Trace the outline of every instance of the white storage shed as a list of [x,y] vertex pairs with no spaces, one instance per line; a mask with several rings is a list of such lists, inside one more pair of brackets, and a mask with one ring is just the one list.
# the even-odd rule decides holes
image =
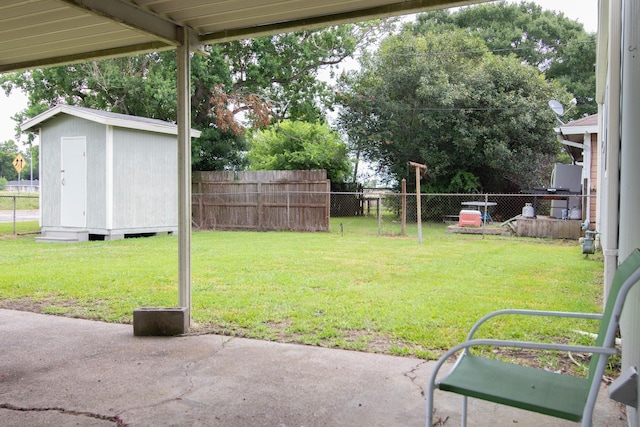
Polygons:
[[[131,236],[176,233],[178,229],[178,192],[177,125],[163,121],[65,105],[59,105],[23,123],[22,129],[39,134],[40,152],[40,209],[41,241],[62,241],[111,240]],[[192,130],[191,136],[198,137],[200,132]]]

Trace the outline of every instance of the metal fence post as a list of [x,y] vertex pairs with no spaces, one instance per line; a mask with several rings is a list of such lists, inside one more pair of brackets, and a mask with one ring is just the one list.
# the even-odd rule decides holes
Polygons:
[[13,234],[16,235],[17,235],[16,224],[17,220],[16,215],[16,196],[14,193],[13,198]]
[[488,208],[488,195],[489,194],[485,193],[484,204],[484,214],[482,223],[483,225],[483,239],[485,238],[486,230],[486,224],[488,216],[487,214]]
[[406,191],[406,180],[407,179],[403,178],[401,184],[402,199],[401,202],[401,233],[402,235],[406,235],[406,207],[407,201],[406,196],[407,198]]
[[377,203],[377,209],[378,229],[378,234],[380,237],[381,233],[382,221],[381,197],[379,196],[378,196]]

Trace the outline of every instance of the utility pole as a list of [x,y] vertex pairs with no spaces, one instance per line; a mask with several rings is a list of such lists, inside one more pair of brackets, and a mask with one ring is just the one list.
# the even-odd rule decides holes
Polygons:
[[421,204],[420,185],[421,175],[427,172],[427,165],[411,162],[408,162],[409,166],[414,167],[416,175],[416,195],[417,215],[418,237],[418,241],[420,245],[422,242],[422,231],[421,208]]

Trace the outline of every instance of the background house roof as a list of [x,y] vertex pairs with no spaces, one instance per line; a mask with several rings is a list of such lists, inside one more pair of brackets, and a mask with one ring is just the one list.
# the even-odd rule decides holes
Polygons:
[[596,133],[598,126],[598,114],[592,115],[575,120],[561,126],[560,129],[564,135],[574,134],[584,134],[585,132],[592,133]]
[[[466,0],[246,0],[242,1],[218,0],[3,0],[0,5],[0,73],[4,72],[85,61],[91,59],[170,49],[187,43],[194,48],[201,44],[232,40],[341,23],[406,14],[425,10],[458,6],[482,2]],[[182,43],[180,27],[190,28],[190,39]]]
[[572,121],[555,129],[558,139],[565,147],[574,161],[582,161],[584,154],[584,142],[585,134],[598,134],[598,114],[594,114],[589,116]]
[[[177,135],[178,129],[176,124],[160,120],[109,112],[81,107],[65,105],[59,105],[23,123],[22,128],[25,131],[38,128],[42,124],[53,118],[61,114],[66,114],[81,118],[106,125],[147,131],[168,134]],[[191,128],[191,137],[200,137],[200,131]]]
[[589,116],[574,120],[566,124],[565,126],[569,127],[582,126],[597,126],[598,122],[598,114],[594,114]]
[[562,125],[555,129],[556,133],[557,133],[572,141],[583,143],[584,133],[595,134],[598,132],[598,114],[594,114],[580,119],[578,119]]

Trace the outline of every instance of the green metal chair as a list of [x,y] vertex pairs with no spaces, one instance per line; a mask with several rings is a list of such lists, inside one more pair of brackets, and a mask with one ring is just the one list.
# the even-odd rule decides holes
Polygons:
[[[471,329],[466,341],[452,348],[439,359],[431,376],[427,392],[427,427],[432,427],[434,407],[434,391],[438,389],[462,395],[462,426],[466,426],[467,416],[467,398],[471,397],[582,423],[586,427],[591,427],[593,411],[609,355],[616,355],[615,338],[625,299],[629,291],[640,279],[640,249],[635,249],[616,271],[611,287],[604,312],[599,314],[506,309],[494,312],[483,317]],[[475,339],[474,335],[480,326],[488,320],[500,315],[524,315],[596,319],[600,320],[599,330],[594,346],[588,346],[486,339]],[[580,352],[592,354],[587,377],[570,376],[473,355],[469,352],[470,348],[483,346]],[[451,371],[441,379],[437,379],[439,370],[447,360],[459,352],[461,353]]]

